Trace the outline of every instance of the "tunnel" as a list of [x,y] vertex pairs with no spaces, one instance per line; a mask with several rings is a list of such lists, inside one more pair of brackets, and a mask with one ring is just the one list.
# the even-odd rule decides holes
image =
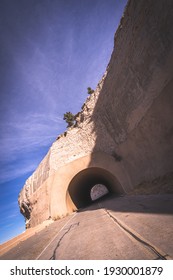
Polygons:
[[82,208],[87,206],[93,202],[91,196],[91,190],[95,185],[99,184],[103,185],[107,188],[109,193],[113,193],[118,195],[124,193],[123,189],[118,181],[114,175],[108,171],[102,168],[92,167],[93,168],[88,168],[81,171],[74,176],[70,183],[68,187],[67,194],[67,204],[68,204],[70,200],[71,200],[77,209]]

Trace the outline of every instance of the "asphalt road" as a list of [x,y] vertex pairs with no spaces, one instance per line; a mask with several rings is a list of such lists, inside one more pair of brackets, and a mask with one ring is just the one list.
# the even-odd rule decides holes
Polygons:
[[173,259],[173,195],[139,195],[137,196],[111,197],[103,199],[80,211],[53,223],[35,235],[20,243],[0,257],[0,259],[37,259],[52,260],[56,259],[65,260],[81,260],[86,259],[101,260],[112,260],[116,259],[123,260]]

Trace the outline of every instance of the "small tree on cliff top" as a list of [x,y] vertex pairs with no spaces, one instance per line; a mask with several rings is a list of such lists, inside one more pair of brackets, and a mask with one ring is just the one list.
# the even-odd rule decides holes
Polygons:
[[91,94],[95,91],[94,90],[90,88],[92,87],[88,87],[87,90],[88,92],[86,93]]
[[75,117],[71,112],[67,112],[64,114],[64,118],[63,118],[66,122],[68,124],[67,127],[70,127],[74,125]]

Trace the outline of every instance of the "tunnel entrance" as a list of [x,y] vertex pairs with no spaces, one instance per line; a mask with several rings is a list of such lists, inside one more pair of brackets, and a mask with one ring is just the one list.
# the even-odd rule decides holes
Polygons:
[[88,168],[81,171],[72,179],[68,187],[67,194],[67,205],[69,205],[71,200],[77,209],[85,207],[92,203],[93,201],[91,193],[92,188],[97,185],[104,185],[107,190],[107,192],[116,194],[120,194],[124,193],[124,192],[120,184],[114,175],[108,171],[102,168],[92,167],[93,168]]

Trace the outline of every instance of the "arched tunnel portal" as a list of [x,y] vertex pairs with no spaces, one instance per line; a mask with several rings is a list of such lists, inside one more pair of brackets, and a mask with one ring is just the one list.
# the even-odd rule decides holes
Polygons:
[[123,189],[118,181],[115,176],[108,171],[102,168],[94,167],[90,167],[92,168],[87,168],[81,171],[74,176],[69,185],[67,191],[66,201],[68,209],[69,208],[71,208],[72,203],[77,209],[82,208],[92,203],[91,193],[91,189],[96,185],[99,184],[103,185],[107,188],[109,193],[120,194],[124,193]]
[[113,157],[103,152],[97,152],[85,156],[81,158],[75,160],[59,168],[51,178],[50,176],[50,182],[46,186],[49,184],[50,188],[49,216],[54,218],[58,216],[61,217],[87,205],[92,203],[91,193],[91,189],[96,185],[104,185],[108,189],[109,193],[120,194],[128,193],[131,189],[131,184],[129,178],[125,169],[122,164],[117,163]]

